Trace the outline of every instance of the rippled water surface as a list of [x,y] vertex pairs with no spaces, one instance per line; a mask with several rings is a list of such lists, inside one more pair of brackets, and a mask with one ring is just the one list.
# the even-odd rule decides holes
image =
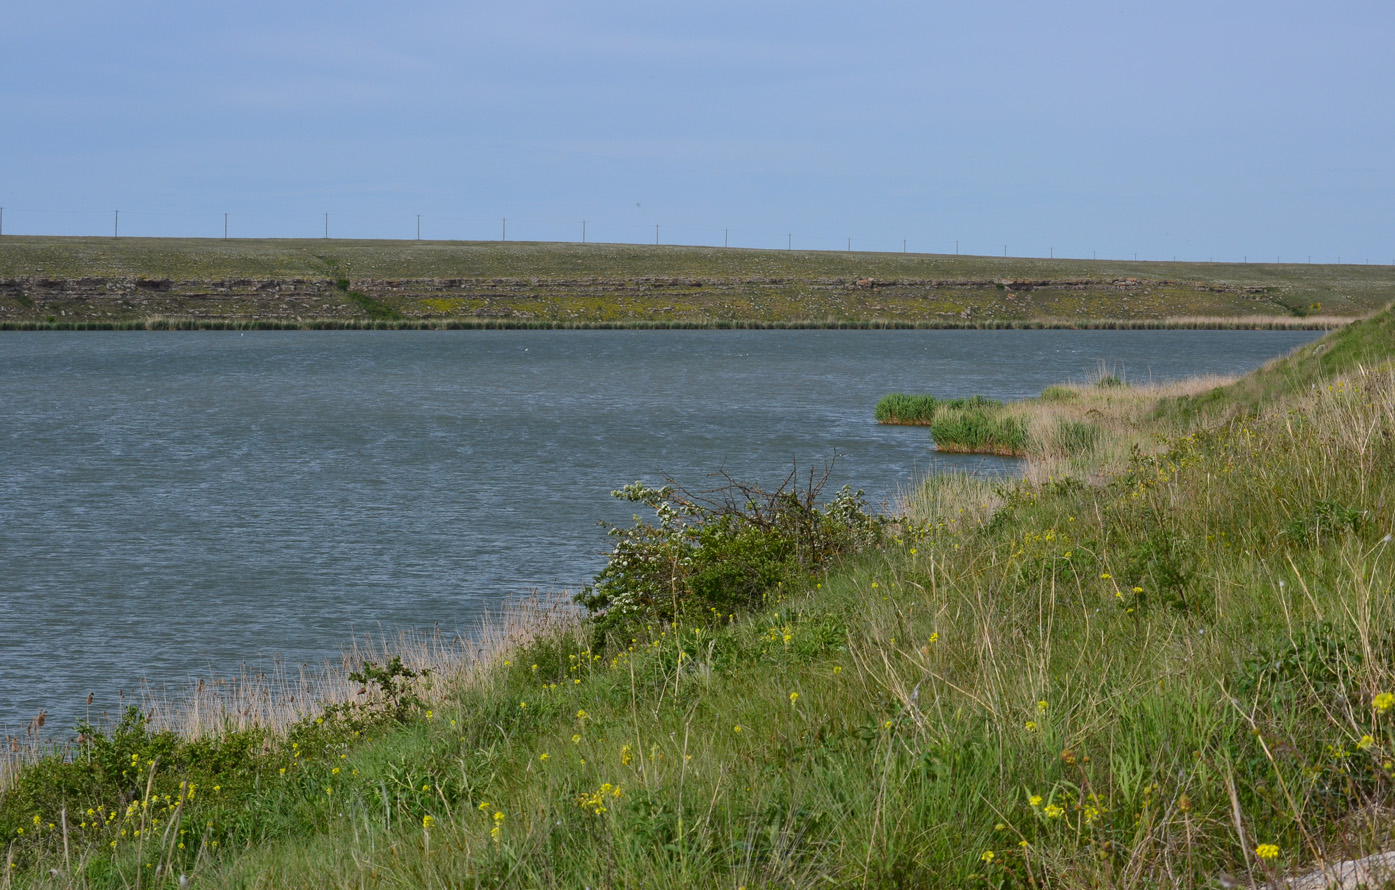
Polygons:
[[794,458],[807,465],[842,451],[836,483],[850,482],[881,503],[936,466],[1010,472],[1009,462],[934,456],[924,429],[876,426],[871,408],[890,391],[1022,398],[1063,379],[1085,380],[1103,364],[1135,381],[1249,369],[1313,337],[1304,332],[974,332],[382,332],[0,333],[0,726],[16,727],[46,707],[57,725],[71,726],[90,691],[98,714],[143,681],[176,685],[275,657],[311,661],[334,653],[355,633],[437,624],[449,631],[470,627],[483,606],[534,587],[575,589],[600,567],[607,540],[595,520],[624,521],[633,510],[607,496],[624,483],[668,475],[697,486],[719,466],[741,477],[778,480]]

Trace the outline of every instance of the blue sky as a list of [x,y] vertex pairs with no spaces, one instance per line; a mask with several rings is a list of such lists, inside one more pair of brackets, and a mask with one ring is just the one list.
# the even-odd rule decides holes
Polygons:
[[411,238],[420,213],[425,238],[496,239],[507,217],[509,240],[579,240],[629,241],[677,243],[806,248],[900,250],[991,254],[1164,258],[1395,262],[1395,6],[1389,3],[1183,2],[769,2],[645,3],[241,2],[49,0],[8,4],[0,17],[0,199],[5,234],[109,234],[118,208],[122,235],[221,236],[226,212],[233,236],[321,236],[327,210],[334,237]]

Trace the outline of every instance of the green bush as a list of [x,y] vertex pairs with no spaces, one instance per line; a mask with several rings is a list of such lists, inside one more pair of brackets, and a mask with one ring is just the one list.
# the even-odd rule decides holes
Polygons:
[[841,556],[880,542],[888,519],[869,513],[861,493],[845,486],[823,507],[818,501],[831,469],[831,463],[801,485],[795,471],[773,492],[719,473],[725,484],[711,491],[694,493],[671,483],[655,489],[637,482],[611,494],[619,499],[647,505],[656,512],[657,525],[636,517],[633,527],[610,526],[607,533],[617,540],[606,566],[576,599],[592,613],[598,641],[617,630],[647,624],[672,622],[680,616],[693,621],[721,618],[760,604],[764,595],[787,584],[795,584]]

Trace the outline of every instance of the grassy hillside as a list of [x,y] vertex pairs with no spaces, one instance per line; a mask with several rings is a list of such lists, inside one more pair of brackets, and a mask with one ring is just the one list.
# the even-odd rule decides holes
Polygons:
[[860,252],[760,250],[606,244],[299,240],[124,239],[8,236],[0,240],[0,326],[145,326],[154,319],[210,326],[261,321],[287,327],[397,322],[412,325],[559,325],[872,324],[964,326],[1003,324],[1152,324],[1202,318],[1212,323],[1328,325],[1367,313],[1389,301],[1395,290],[1395,268],[1383,266],[1283,264],[1216,264],[1028,259]]
[[[779,886],[1199,887],[1264,881],[1395,846],[1395,543],[1395,342],[1370,334],[1389,329],[1390,309],[1363,327],[1348,327],[1229,390],[1227,410],[1177,411],[1179,392],[1106,385],[1037,400],[1041,411],[1098,397],[1092,455],[1041,453],[1021,483],[938,476],[909,493],[903,517],[863,548],[819,568],[775,537],[779,513],[806,516],[808,529],[864,528],[847,504],[816,515],[788,505],[758,521],[706,524],[683,494],[628,493],[657,510],[654,526],[625,532],[605,590],[632,609],[625,620],[556,625],[488,659],[418,679],[379,664],[361,676],[375,696],[280,730],[231,729],[196,743],[157,733],[135,716],[114,734],[90,735],[70,764],[49,760],[11,778],[0,802],[0,826],[14,886],[198,886],[218,887]],[[1240,393],[1284,379],[1253,405]],[[746,606],[720,599],[742,582]]]

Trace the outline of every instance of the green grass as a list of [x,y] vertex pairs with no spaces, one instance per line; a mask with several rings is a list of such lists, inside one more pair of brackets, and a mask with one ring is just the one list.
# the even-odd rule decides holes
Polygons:
[[[545,632],[472,671],[433,675],[405,724],[351,710],[265,737],[226,733],[200,758],[137,725],[110,741],[103,774],[82,758],[27,767],[0,797],[0,831],[14,886],[173,886],[179,873],[206,887],[706,886],[1207,887],[1226,879],[1255,884],[1395,846],[1395,542],[1395,373],[1380,316],[1300,350],[1265,400],[1181,416],[1156,407],[1176,394],[1144,387],[1071,387],[1078,397],[1033,403],[1032,442],[1064,422],[1092,424],[1093,455],[1068,461],[1041,449],[1020,483],[940,476],[912,489],[894,537],[822,574],[769,591],[761,604],[714,621],[645,626],[624,644],[594,651],[586,624]],[[135,815],[95,829],[78,827],[88,806],[126,811],[134,800]],[[196,781],[195,799],[179,805],[179,781]]]
[[83,325],[119,328],[154,318],[180,319],[195,327],[259,320],[290,328],[387,320],[349,293],[358,293],[412,326],[499,325],[708,327],[737,326],[983,327],[1332,326],[1367,313],[1388,301],[1395,279],[1395,268],[1382,266],[1282,264],[1213,264],[1027,259],[866,252],[753,250],[674,246],[508,242],[354,241],[326,239],[129,239],[8,236],[0,239],[0,328]]
[[937,449],[945,452],[980,453],[1006,455],[1025,455],[1027,451],[1027,426],[1021,419],[1005,412],[1001,405],[976,405],[959,408],[950,408],[937,413],[929,428]]
[[906,425],[929,425],[939,411],[946,409],[958,409],[996,405],[996,401],[980,396],[956,399],[942,399],[926,394],[914,394],[892,393],[879,400],[874,409],[874,416],[878,423]]

